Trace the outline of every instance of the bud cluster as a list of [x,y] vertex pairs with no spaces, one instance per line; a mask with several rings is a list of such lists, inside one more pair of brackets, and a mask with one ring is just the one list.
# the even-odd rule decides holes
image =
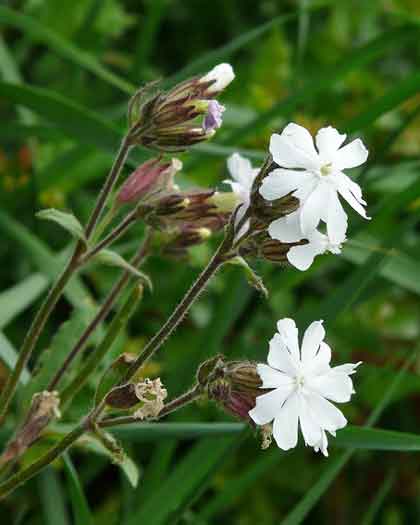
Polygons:
[[161,91],[144,101],[141,92],[134,96],[129,111],[129,120],[131,128],[131,141],[152,149],[169,152],[182,151],[188,147],[211,138],[222,123],[222,114],[225,108],[220,104],[215,99],[234,78],[233,68],[228,64],[219,64],[204,76],[192,78],[180,83],[168,91]]

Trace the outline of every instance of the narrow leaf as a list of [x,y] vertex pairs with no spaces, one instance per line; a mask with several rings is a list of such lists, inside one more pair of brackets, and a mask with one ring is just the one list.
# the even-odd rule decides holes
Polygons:
[[62,457],[63,459],[64,467],[69,487],[69,495],[73,512],[74,521],[74,525],[93,525],[94,523],[92,515],[78,475],[68,453],[65,453]]
[[58,224],[73,235],[75,237],[85,242],[86,240],[83,227],[77,218],[73,214],[64,212],[53,208],[49,209],[42,210],[36,213],[36,215],[39,219],[52,221]]
[[118,267],[128,271],[136,277],[140,279],[152,292],[153,289],[153,285],[151,280],[148,275],[142,272],[133,266],[128,262],[120,255],[112,250],[104,249],[94,256],[93,261],[102,263],[106,265]]

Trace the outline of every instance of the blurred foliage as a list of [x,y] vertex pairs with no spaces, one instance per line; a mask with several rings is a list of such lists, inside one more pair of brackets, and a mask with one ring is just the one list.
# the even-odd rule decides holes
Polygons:
[[[0,4],[0,117],[0,235],[0,354],[9,366],[45,290],[68,253],[69,243],[55,225],[35,220],[35,213],[43,206],[71,210],[84,221],[119,143],[128,95],[137,86],[156,77],[170,81],[208,69],[219,61],[231,61],[238,76],[222,99],[227,108],[225,123],[213,142],[183,156],[186,172],[181,184],[220,187],[225,174],[225,157],[236,149],[247,150],[256,163],[263,157],[270,133],[292,119],[314,131],[325,123],[361,136],[371,151],[368,166],[356,173],[367,195],[372,222],[363,223],[352,213],[348,245],[342,257],[323,257],[305,274],[261,263],[257,268],[271,293],[267,302],[249,288],[237,267],[223,270],[146,372],[161,377],[172,396],[192,384],[194,371],[202,360],[218,351],[234,358],[264,359],[277,318],[296,317],[301,324],[324,317],[336,361],[364,361],[356,380],[357,396],[344,410],[353,425],[365,425],[371,412],[389,395],[381,410],[376,427],[420,435],[420,362],[415,354],[420,332],[419,274],[420,138],[420,3],[416,0],[327,1],[295,0],[215,0],[208,2],[173,0],[14,0]],[[121,436],[142,477],[134,492],[125,477],[100,454],[76,449],[13,495],[0,509],[2,523],[33,525],[98,522],[102,525],[176,523],[200,525],[227,523],[235,525],[286,523],[352,523],[398,525],[419,523],[420,455],[402,446],[388,453],[379,446],[356,443],[347,432],[341,446],[367,448],[353,453],[332,449],[328,460],[302,448],[286,454],[274,448],[263,452],[250,433],[238,434],[241,428],[229,426],[216,435],[155,435],[154,440],[136,437],[136,431]],[[144,267],[155,283],[155,292],[146,296],[129,325],[128,332],[115,343],[113,354],[138,349],[158,329],[211,253],[212,244],[194,251],[189,261],[172,261],[152,256]],[[70,318],[70,304],[78,310],[90,309],[106,292],[119,272],[94,265],[68,287],[37,348],[48,347],[61,324]],[[167,422],[232,422],[212,405],[188,407]],[[93,380],[79,395],[63,423],[71,423],[84,413],[96,387]],[[140,225],[119,246],[121,254],[131,254],[143,232]],[[413,354],[407,371],[395,382],[398,372]],[[47,445],[42,440],[30,454],[37,453]],[[150,154],[139,150],[133,162]],[[4,381],[8,369],[0,368],[0,381]]]

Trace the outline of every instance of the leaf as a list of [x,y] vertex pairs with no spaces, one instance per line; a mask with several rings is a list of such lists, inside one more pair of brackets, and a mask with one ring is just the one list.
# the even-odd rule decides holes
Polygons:
[[[91,435],[85,435],[79,440],[77,444],[87,450],[107,457],[113,462],[115,462],[115,458],[109,449],[105,447],[98,438]],[[140,476],[139,469],[132,459],[125,453],[123,459],[116,465],[121,468],[131,485],[135,488],[138,484]]]
[[395,471],[391,470],[393,471],[389,472],[374,496],[368,510],[364,516],[363,520],[361,521],[361,525],[372,525],[377,514],[380,508],[385,501],[388,495],[391,490],[395,480]]
[[77,218],[73,214],[64,212],[53,208],[51,209],[45,209],[40,211],[35,214],[39,219],[52,221],[58,224],[73,235],[75,237],[87,243],[83,227]]
[[256,132],[273,121],[278,116],[286,117],[309,100],[324,92],[328,92],[340,80],[352,71],[358,70],[391,51],[395,53],[396,49],[410,41],[418,38],[418,28],[408,25],[386,32],[350,53],[346,56],[342,56],[335,66],[330,66],[305,82],[302,87],[274,106],[251,121],[244,127],[226,136],[224,142],[234,143],[248,134]]
[[240,434],[248,427],[241,423],[158,423],[142,423],[138,425],[130,425],[114,427],[110,428],[110,432],[120,439],[132,443],[141,443],[150,441],[155,442],[160,439],[167,438],[186,440],[203,437],[216,437]]
[[93,517],[91,513],[90,509],[76,470],[71,460],[68,452],[65,452],[62,457],[65,471],[69,487],[69,495],[73,511],[74,525],[94,525]]
[[[50,280],[55,279],[62,270],[65,259],[70,255],[65,252],[58,256],[54,253],[39,239],[35,236],[23,225],[8,215],[2,210],[0,210],[0,229],[5,236],[10,238],[18,243],[23,249],[29,261],[32,261],[39,271],[46,275]],[[90,293],[78,276],[74,276],[65,289],[64,294],[71,304],[77,308],[86,308],[91,307],[94,303]]]
[[[11,370],[14,368],[17,361],[17,355],[18,355],[16,351],[3,333],[0,332],[0,360]],[[26,385],[31,378],[29,371],[25,368],[20,376],[19,380],[22,385]]]
[[160,488],[153,494],[149,498],[132,517],[127,525],[135,525],[139,523],[146,523],[150,525],[162,525],[168,523],[175,524],[181,514],[195,499],[204,489],[210,476],[220,465],[235,445],[239,443],[238,439],[221,438],[215,441],[205,439],[196,444],[176,466],[166,480],[162,481]]
[[93,316],[93,311],[80,310],[76,310],[70,319],[62,324],[56,332],[49,347],[41,354],[38,373],[33,378],[25,390],[24,396],[27,403],[34,393],[44,390],[57,372],[87,326],[90,320]]
[[368,109],[352,118],[345,126],[346,132],[351,133],[363,129],[375,122],[378,118],[402,104],[406,100],[419,93],[420,85],[420,73],[414,73],[398,83],[384,95],[369,105]]
[[363,427],[349,426],[337,433],[337,438],[331,443],[335,446],[342,447],[351,447],[357,449],[410,452],[416,452],[420,451],[420,435],[380,429]]
[[242,268],[246,276],[247,281],[250,285],[250,286],[254,288],[259,292],[266,298],[268,298],[269,293],[263,282],[262,278],[258,276],[246,261],[243,257],[237,256],[236,257],[228,261],[230,265],[231,264],[239,266]]
[[43,523],[46,525],[71,525],[67,514],[65,496],[58,475],[52,467],[48,466],[45,470],[40,473],[38,477],[38,485],[40,496],[41,506],[43,518]]
[[153,289],[153,285],[151,280],[148,275],[142,272],[133,266],[128,262],[120,255],[116,252],[107,249],[103,249],[97,254],[92,258],[92,261],[98,262],[106,265],[118,267],[130,272],[132,274],[141,280],[149,289],[151,292]]
[[135,86],[111,72],[98,62],[94,56],[78,47],[33,18],[24,14],[4,6],[0,6],[0,22],[4,25],[10,25],[19,29],[24,33],[25,37],[30,38],[36,42],[41,42],[47,45],[51,51],[71,61],[79,67],[84,69],[113,86],[116,87],[125,93],[130,94],[134,92]]
[[48,284],[48,279],[44,276],[40,274],[33,274],[14,286],[0,293],[0,310],[1,314],[0,321],[0,330],[6,326],[36,300],[46,288]]

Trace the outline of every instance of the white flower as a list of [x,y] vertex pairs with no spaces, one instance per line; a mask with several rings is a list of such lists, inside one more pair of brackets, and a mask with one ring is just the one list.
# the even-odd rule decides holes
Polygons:
[[270,151],[274,161],[281,167],[272,171],[263,181],[259,191],[266,200],[278,199],[290,193],[300,200],[302,209],[300,217],[302,231],[306,234],[315,229],[321,220],[327,224],[328,235],[334,242],[343,228],[347,218],[339,200],[338,193],[356,211],[366,219],[365,204],[360,186],[343,173],[344,169],[360,166],[367,160],[368,152],[361,140],[357,139],[340,148],[347,136],[330,127],[323,128],[318,131],[315,139],[317,151],[310,133],[306,129],[294,123],[289,123],[281,134],[272,134],[270,142]]
[[235,76],[233,69],[231,65],[227,63],[221,63],[216,66],[204,76],[200,80],[200,82],[204,82],[215,81],[207,90],[208,94],[216,93],[220,92],[231,83]]
[[287,258],[289,262],[299,270],[304,271],[310,267],[316,256],[329,252],[335,254],[341,254],[341,246],[346,240],[345,233],[347,222],[344,222],[342,231],[336,231],[336,239],[332,239],[327,235],[321,233],[316,229],[306,234],[302,232],[300,219],[301,209],[274,221],[269,226],[268,230],[270,237],[284,243],[296,243],[306,238],[307,244],[292,246],[287,253]]
[[328,443],[326,432],[334,436],[336,431],[346,425],[347,421],[341,411],[329,401],[340,403],[348,402],[354,392],[352,380],[349,376],[354,373],[356,368],[361,363],[330,367],[331,349],[324,341],[325,331],[321,321],[315,321],[306,330],[299,350],[298,331],[294,321],[286,318],[277,322],[278,331],[271,340],[268,358],[268,365],[258,364],[257,369],[263,383],[261,388],[273,390],[256,398],[256,406],[248,413],[257,425],[265,425],[273,421],[273,436],[280,449],[288,450],[297,446],[299,425],[306,444],[322,452],[326,457]]
[[[254,180],[259,172],[259,168],[253,168],[251,162],[247,159],[243,157],[238,153],[234,153],[227,159],[227,166],[233,180],[227,179],[222,182],[229,184],[242,205],[239,210],[236,217],[236,223],[239,223],[249,206],[250,202],[251,192]],[[248,224],[245,224],[238,235],[241,236],[248,228]]]

